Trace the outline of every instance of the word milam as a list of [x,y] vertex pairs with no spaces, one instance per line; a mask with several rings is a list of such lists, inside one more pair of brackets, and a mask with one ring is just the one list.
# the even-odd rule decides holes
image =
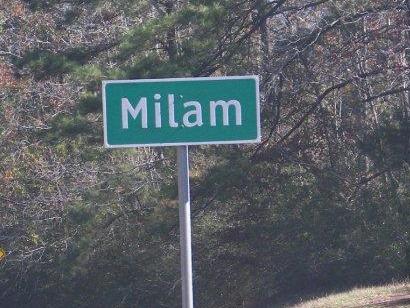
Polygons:
[[[217,126],[217,113],[220,114],[217,110],[222,110],[222,122],[224,126],[229,126],[229,111],[234,109],[235,115],[235,125],[238,126],[242,125],[242,113],[240,101],[235,100],[217,100],[215,101],[209,101],[209,120],[210,126]],[[128,98],[121,98],[122,116],[122,129],[129,129],[129,114],[135,121],[140,114],[141,124],[141,128],[148,128],[148,102],[147,97],[142,97],[134,109]],[[184,112],[182,119],[182,125],[189,128],[190,127],[201,126],[204,124],[202,110],[203,106],[197,101],[188,101],[183,103],[183,107],[190,110]],[[175,119],[175,98],[174,94],[168,94],[167,98],[168,106],[168,126],[174,128],[178,127],[181,119]],[[160,128],[163,126],[161,105],[160,101],[161,95],[160,94],[154,94],[154,110],[155,128]]]

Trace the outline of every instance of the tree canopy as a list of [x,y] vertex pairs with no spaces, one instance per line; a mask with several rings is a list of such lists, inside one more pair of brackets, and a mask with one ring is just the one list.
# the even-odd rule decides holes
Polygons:
[[193,243],[195,304],[199,307],[270,307],[302,297],[363,284],[377,283],[408,277],[410,273],[410,31],[410,2],[406,0],[173,0],[1,0],[0,9],[0,245],[8,255],[0,264],[0,297],[2,305],[9,307],[180,307],[179,241],[175,154],[174,148],[103,149],[101,80],[239,75],[260,75],[262,142],[254,145],[196,146],[191,148]]

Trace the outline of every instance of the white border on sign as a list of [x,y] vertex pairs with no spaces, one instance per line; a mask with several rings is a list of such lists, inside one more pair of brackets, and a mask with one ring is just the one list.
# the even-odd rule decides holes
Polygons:
[[[176,78],[150,79],[121,80],[102,80],[103,119],[104,127],[104,144],[105,148],[122,148],[145,147],[172,146],[194,145],[231,144],[257,143],[261,141],[260,112],[259,78],[257,75],[251,75],[247,76],[233,76],[211,77],[198,77]],[[234,80],[236,79],[251,79],[255,80],[256,99],[257,133],[257,138],[250,140],[215,141],[195,142],[163,143],[141,144],[110,145],[107,141],[107,124],[106,101],[106,93],[105,88],[107,84],[118,83],[133,83],[156,82],[192,81],[222,80]]]

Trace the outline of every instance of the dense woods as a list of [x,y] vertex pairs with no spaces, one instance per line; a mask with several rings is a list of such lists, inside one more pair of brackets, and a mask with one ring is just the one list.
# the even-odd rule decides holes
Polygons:
[[404,0],[93,0],[0,0],[0,245],[8,254],[0,264],[0,305],[6,307],[180,307],[179,239],[175,149],[171,147],[109,150],[103,148],[101,80],[236,75],[260,75],[262,143],[253,145],[196,146],[190,147],[193,233],[194,290],[196,307],[273,307],[324,292],[410,277],[410,0]]

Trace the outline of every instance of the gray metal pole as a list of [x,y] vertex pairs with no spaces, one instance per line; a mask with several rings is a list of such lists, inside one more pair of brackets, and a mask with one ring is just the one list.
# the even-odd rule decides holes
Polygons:
[[177,151],[178,173],[178,184],[179,206],[180,234],[181,262],[182,290],[182,308],[193,308],[193,294],[192,271],[191,233],[190,202],[189,175],[188,146],[178,146]]

